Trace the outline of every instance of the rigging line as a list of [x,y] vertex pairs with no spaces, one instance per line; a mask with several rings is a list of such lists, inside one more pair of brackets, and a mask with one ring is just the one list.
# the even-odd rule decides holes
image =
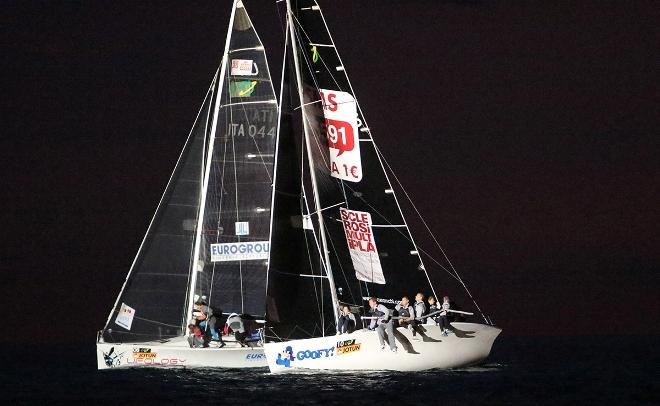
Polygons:
[[[347,73],[343,68],[347,83],[355,100],[357,109],[365,127],[369,128],[368,124],[358,101]],[[342,61],[333,39],[322,11],[315,0],[314,0],[319,10],[320,15],[331,43],[335,46],[335,51],[338,59],[342,67],[344,67],[344,63]],[[422,258],[418,254],[418,257],[422,266],[428,282],[434,295],[437,296],[429,275],[427,271],[424,267]],[[382,168],[382,171],[391,189],[392,187],[391,183],[381,160],[381,156],[377,153],[376,155]],[[393,194],[394,199],[404,223],[407,224],[398,200],[395,194]],[[410,235],[410,240],[415,248],[417,248],[411,233]],[[376,147],[375,141],[371,141],[375,149]],[[373,139],[370,131],[369,136]]]
[[[323,153],[323,147],[319,144],[319,140],[320,136],[316,131],[314,125],[309,125],[310,128],[314,136],[314,140],[317,147],[325,165],[328,169],[330,166],[329,162],[327,162],[324,154]],[[316,90],[320,95],[320,88],[315,76],[313,73],[314,69],[311,67],[308,59],[306,53],[303,53],[304,59],[307,66],[310,71],[310,75],[314,83]],[[343,91],[341,86],[338,83],[336,79],[321,57],[323,63],[339,90]],[[307,34],[302,26],[298,20],[298,25],[305,35],[310,42],[311,40]],[[342,186],[342,191],[344,192],[345,202],[347,202],[345,192],[343,189],[343,181],[334,179],[336,183],[340,183]],[[303,104],[305,106],[310,104],[314,104],[321,100],[316,101]],[[300,39],[297,40],[304,48],[304,45]],[[298,37],[300,34],[297,29],[295,31]],[[303,115],[306,119],[307,119],[307,115]],[[311,124],[311,121],[307,121]]]
[[[272,185],[273,181],[268,170],[268,167],[263,158],[263,155],[256,141],[255,137],[250,137],[252,140],[258,153],[258,155],[263,165],[270,182]],[[251,125],[250,122],[247,111],[243,105],[242,106],[242,107],[248,127]],[[233,133],[232,136],[233,138]],[[248,136],[249,137],[249,133]]]
[[[268,76],[268,81],[270,85],[271,90],[271,94],[276,98],[275,90],[273,86],[272,79],[268,65],[264,47],[262,42],[257,32],[252,23],[251,19],[245,10],[245,14],[256,37],[260,50],[264,57],[265,65],[265,69]],[[260,157],[265,167],[267,173],[271,182],[273,182],[267,167],[260,153]],[[256,140],[253,139],[256,147],[259,152],[259,148],[256,144]],[[279,7],[275,6],[278,12],[278,16],[280,14]],[[277,105],[277,99],[273,99],[274,103]],[[281,21],[281,15],[280,17],[280,23]],[[248,123],[249,125],[249,118]],[[247,112],[246,115],[247,118]],[[272,206],[272,200],[271,203]]]
[[[313,122],[308,118],[304,108],[301,108],[302,116],[303,120],[307,121],[309,125],[308,126],[314,136],[312,137],[319,150],[322,159],[324,164],[329,169],[330,165],[318,144],[319,133],[318,135],[314,128]],[[314,75],[312,73],[311,77],[314,82],[314,85],[319,93],[319,85]],[[309,63],[307,59],[306,54],[303,53],[304,59],[309,69],[310,68]],[[297,38],[299,33],[298,30],[293,30]],[[302,41],[296,38],[295,40],[302,45]],[[305,103],[302,105],[306,105],[309,103]]]
[[[222,206],[224,194],[222,192],[224,189],[225,175],[225,165],[227,161],[227,138],[225,138],[222,155],[222,165],[220,191],[220,197],[218,207],[218,219],[216,223],[215,240],[216,244],[220,239],[220,222],[222,215]],[[208,306],[211,306],[211,300],[213,297],[216,265],[214,262],[211,268],[211,278],[208,282],[209,296]],[[230,103],[231,101],[231,94],[227,93]],[[214,189],[213,194],[217,193]],[[222,92],[222,89],[217,89],[221,92]],[[217,177],[217,169],[215,172]],[[217,131],[217,125],[216,127],[216,133]],[[215,134],[211,135],[215,137]],[[206,192],[208,194],[208,188]],[[215,196],[216,200],[217,196]]]
[[[217,166],[214,171],[217,180],[219,174],[221,182],[220,186],[219,199],[217,195],[217,189],[213,188],[214,197],[217,202],[218,200],[217,213],[217,217],[215,234],[215,242],[218,243],[220,235],[220,228],[222,216],[222,209],[224,201],[224,187],[226,168],[226,157],[228,146],[228,137],[225,137],[222,150],[223,154],[222,161],[222,168],[219,172]],[[211,302],[211,298],[214,291],[216,266],[220,266],[220,264],[212,263],[210,280],[208,281],[209,297],[209,305]],[[226,96],[231,103],[231,95],[229,91]],[[227,110],[225,110],[225,123],[227,120]],[[216,133],[218,130],[218,126],[216,126]],[[222,88],[218,90],[222,93]],[[211,135],[215,137],[215,134]],[[209,202],[211,205],[213,202]],[[228,73],[227,77],[229,77]]]
[[298,277],[317,278],[327,278],[327,277],[322,275],[308,274],[304,274],[285,272],[276,270],[272,272],[279,274]]
[[[304,200],[307,215],[311,215],[309,204],[307,200],[307,194],[304,188],[304,164],[306,161],[304,157],[306,149],[304,137],[301,137],[301,182],[302,196]],[[320,256],[322,267],[326,274],[328,274],[327,267],[325,261],[321,244],[316,234],[316,230],[312,226],[312,230],[314,237],[315,243]],[[301,114],[304,120],[305,116],[304,111],[301,111]],[[312,194],[314,199],[318,198],[313,192]],[[310,172],[316,169],[309,167]],[[302,212],[302,206],[301,209]]]
[[[345,181],[342,179],[338,179],[341,186],[341,190],[344,198],[344,201],[346,205],[346,209],[350,210],[349,203],[346,193],[345,185]],[[354,301],[355,299],[352,290],[349,283],[348,283],[346,275],[345,274],[343,275],[346,281],[349,292]],[[363,296],[362,289],[362,285],[358,279],[358,287],[361,298]],[[341,267],[341,262],[338,260],[340,263],[340,269]],[[338,255],[335,251],[335,255],[338,256]],[[342,271],[343,273],[343,268]]]
[[[305,240],[306,251],[308,256],[308,260],[310,264],[311,273],[314,274],[314,265],[312,259],[311,253],[309,247],[309,242],[307,237],[307,233],[303,229],[303,233]],[[313,283],[314,289],[314,294],[316,299],[317,305],[317,309],[321,318],[323,317],[322,305],[319,300],[319,296],[316,282],[314,279]],[[318,275],[321,276],[323,275]],[[322,285],[321,288],[322,290]]]
[[294,111],[302,108],[303,107],[314,104],[321,102],[323,101],[320,98],[319,100],[308,102],[294,108],[293,109]]
[[[288,35],[286,35],[282,63],[282,67],[280,83],[280,92],[277,105],[276,128],[276,134],[274,151],[273,174],[273,180],[271,186],[270,215],[268,229],[268,236],[269,250],[266,268],[266,279],[264,295],[268,297],[268,287],[270,283],[270,275],[272,259],[273,233],[273,227],[275,212],[275,197],[277,181],[277,173],[279,154],[281,130],[282,122],[283,118],[282,114],[284,89],[284,81],[287,63]],[[276,6],[279,15],[279,7]],[[268,310],[266,305],[266,317]],[[288,124],[288,117],[286,117],[287,121]]]
[[[232,135],[231,140],[233,161],[235,188],[235,200],[234,204],[236,212],[236,222],[240,222],[239,213],[238,183],[236,156],[235,137]],[[238,261],[240,288],[241,308],[241,312],[244,313],[244,295],[243,280],[242,267],[243,261]],[[234,120],[233,110],[231,107],[229,110],[230,120],[229,122],[233,124]],[[237,236],[238,242],[241,242],[241,236]],[[229,92],[230,102],[231,100],[231,92]]]
[[[204,212],[206,203],[208,184],[211,169],[212,165],[211,161],[213,154],[215,138],[211,137],[209,143],[209,149],[208,160],[205,167],[205,172],[202,189],[204,192],[202,196],[199,210],[195,241],[195,249],[194,254],[195,262],[193,266],[193,272],[189,289],[187,308],[189,312],[187,318],[192,318],[192,311],[194,295],[194,290],[196,286],[197,270],[200,258],[201,238],[202,240],[201,229],[205,214]],[[228,59],[228,52],[230,44],[236,9],[237,0],[234,0],[230,17],[222,59],[221,72],[218,76],[220,81],[219,89],[223,88]],[[212,124],[212,132],[214,137],[217,129],[217,122],[222,93],[218,92],[216,96],[216,102],[213,107],[214,110]]]
[[485,315],[479,306],[466,285],[453,265],[445,251],[439,243],[427,223],[424,219],[414,203],[396,175],[386,158],[374,143],[377,154],[381,156],[383,161],[392,174],[399,187],[400,187],[407,199],[417,214],[422,223],[443,255],[454,272],[458,280],[485,320]]
[[[316,231],[312,225],[312,229],[317,249],[319,252],[321,259],[321,264],[326,275],[328,274],[327,268],[323,254],[321,244],[316,234]],[[303,192],[304,200],[306,208],[306,212],[308,216],[311,216],[309,205],[306,198],[306,195],[303,190]],[[320,233],[323,230],[319,230]],[[302,208],[301,206],[301,210],[302,212]]]
[[[282,17],[280,10],[280,8],[277,4],[278,3],[279,3],[285,0],[276,0],[276,6],[275,7],[277,11],[281,29],[282,29],[282,33],[285,38],[286,38],[287,33],[286,35],[287,28],[284,23]],[[286,49],[285,52],[286,54]]]
[[346,201],[342,202],[340,202],[335,204],[321,209],[312,213],[310,213],[310,215],[315,214],[317,215],[322,212],[327,210],[341,205],[346,204]]
[[[318,93],[320,94],[320,86],[317,79],[315,74],[315,70],[312,65],[311,66],[306,52],[306,47],[305,42],[302,41],[299,30],[295,29],[294,32],[296,35],[296,41],[300,44],[300,48],[305,50],[302,54],[304,60],[308,70],[311,78]],[[341,87],[325,63],[325,62],[321,56],[321,60],[327,71],[330,75],[335,84],[340,91],[342,91]],[[292,18],[296,19],[297,25],[310,42],[311,40],[300,23],[294,14]],[[306,103],[303,105],[312,104],[310,103]]]
[[[323,64],[327,72],[335,83],[339,91],[343,91],[341,87],[334,76],[321,55],[319,53],[319,58]],[[308,34],[302,26],[302,25],[294,14],[293,17],[302,32],[305,36],[309,42],[313,42]],[[303,55],[309,70],[310,70],[311,75],[315,80],[314,75],[315,69],[312,68],[309,63],[307,53],[304,51]],[[301,40],[298,41],[301,45],[301,48],[307,50],[307,44]],[[338,54],[335,46],[334,48],[336,53]],[[333,44],[334,47],[334,41]]]
[[[273,327],[267,327],[268,330],[274,334],[274,337],[278,338],[280,341],[282,340],[280,336],[278,335],[277,334],[275,330],[274,331]],[[272,336],[270,337],[268,338],[272,338]],[[265,337],[265,332],[264,335]]]
[[[325,61],[323,61],[324,66],[339,88],[341,89],[341,88],[338,84],[332,72],[325,63]],[[334,46],[334,41],[333,41],[322,13],[321,11],[321,15],[325,26],[329,36]],[[295,16],[293,17],[297,20],[297,24],[310,41],[312,41],[311,40],[300,23]],[[431,288],[434,292],[432,293],[436,294],[433,288],[433,284],[431,282],[427,272],[426,273],[426,269],[424,269],[424,271],[427,277],[427,279]],[[350,84],[350,80],[349,80],[346,72],[345,69],[343,71],[350,88],[351,88],[351,92],[353,92],[352,87]],[[338,52],[335,46],[335,52],[340,63],[343,67],[343,62],[342,62]],[[317,90],[319,90],[318,86],[318,82],[316,80],[315,76],[312,74],[311,76],[317,88]],[[364,122],[366,126],[366,120],[364,120],[364,117],[360,108],[359,109],[359,104],[357,104],[357,98],[355,102],[361,114]],[[416,247],[416,245],[412,239],[412,236],[406,237],[405,235],[403,236],[407,239]],[[304,54],[304,59],[308,66],[308,68],[310,68],[308,59],[306,54]],[[441,267],[442,267],[451,275],[448,270],[438,263]],[[387,179],[387,175],[385,173],[384,168],[382,168],[384,174]],[[399,206],[399,210],[401,213],[402,218],[403,218],[403,214]],[[314,71],[314,68],[309,70]],[[388,184],[390,183],[388,178]],[[373,208],[370,204],[369,206]],[[317,138],[319,137],[315,137],[315,139]],[[398,203],[397,201],[397,205],[398,207]],[[318,140],[317,143],[318,145]],[[390,186],[391,188],[391,183]],[[405,223],[405,218],[404,221]],[[421,262],[421,257],[420,260]],[[382,163],[381,166],[382,167]]]
[[[408,231],[408,236],[402,232],[399,228],[393,227],[393,229],[403,236],[407,241],[413,244],[417,250],[425,254],[439,266],[449,274],[449,275],[458,280],[455,275],[440,263],[436,260],[429,254],[422,249],[416,246],[410,237],[410,232],[406,226],[406,230]],[[393,224],[385,216],[368,202],[362,197],[358,195],[358,198],[366,204],[377,214],[384,220],[390,224]],[[346,187],[353,191],[351,187],[347,185]],[[435,291],[434,294],[435,297]]]
[[350,284],[347,277],[346,272],[345,272],[338,254],[338,251],[335,246],[334,243],[332,236],[329,231],[327,225],[324,224],[324,227],[330,237],[329,239],[336,259],[339,265],[340,270],[344,279],[350,295],[352,300],[355,301],[355,298],[350,288]]
[[[325,258],[322,251],[321,243],[318,238],[313,223],[312,224],[312,232],[317,250],[319,254],[318,259],[319,257],[321,268],[318,275],[322,275],[324,270],[327,279],[328,269],[325,263]],[[324,313],[324,290],[322,281],[320,282],[320,286],[317,292],[316,281],[314,279],[315,297],[317,301],[317,307],[320,301],[320,320],[323,326],[325,322]],[[307,200],[307,195],[304,190],[304,185],[301,178],[301,184],[302,192],[301,199],[301,212],[310,215],[310,211],[309,204]],[[303,232],[307,246],[308,259],[313,273],[314,269],[314,264],[312,260],[311,254],[309,251],[307,239],[307,233],[303,228]],[[303,139],[303,147],[300,149],[304,157],[305,148]],[[303,166],[304,171],[304,161],[301,161]],[[303,201],[306,207],[302,207]],[[320,291],[320,300],[319,297],[319,291]]]
[[[201,184],[203,180],[205,170],[204,166],[204,162],[206,162],[206,142],[207,138],[210,134],[209,121],[213,107],[213,102],[216,89],[215,89],[219,76],[221,67],[218,67],[214,75],[212,82],[211,87],[207,93],[207,98],[210,91],[209,107],[206,115],[202,140],[202,152],[201,150],[202,159],[200,167],[199,190],[197,205],[195,212],[198,213],[201,200],[202,189]],[[190,286],[193,269],[195,263],[194,252],[194,239],[190,247],[189,258],[189,269],[186,286]],[[181,317],[182,323],[182,331],[184,331],[188,323],[187,317],[188,311],[185,304],[182,309],[182,313]],[[187,290],[184,304],[188,302],[188,292]]]
[[[138,319],[149,323],[156,324],[179,329],[182,326],[170,324],[154,320],[140,317],[136,315],[134,315],[134,319]],[[151,335],[151,333],[144,334],[129,332],[122,332],[124,331],[120,332],[123,334],[142,335]],[[120,310],[114,310],[114,308],[112,312],[111,310],[111,316],[116,313],[118,314]]]
[[[306,195],[304,189],[304,156],[304,141],[302,141],[301,154],[301,193],[299,202],[301,214],[305,213],[303,205],[303,201],[305,201],[305,206],[307,206],[306,200]],[[309,263],[311,268],[311,272],[314,273],[314,267],[311,256],[307,234],[303,226],[302,232],[305,240],[305,245]],[[319,303],[319,297],[316,284],[316,281],[313,281],[314,291],[315,298],[317,303],[317,309],[321,318],[323,317],[322,309]],[[307,207],[307,213],[309,213],[309,208]]]
[[[323,229],[323,216],[318,216],[317,220],[319,223],[319,234],[322,246],[322,254],[325,258],[325,270],[328,277],[328,284],[332,300],[331,302],[333,307],[337,306],[337,301],[335,285],[329,258],[329,253],[327,245],[326,236]],[[316,210],[319,210],[321,204],[316,176],[316,165],[314,161],[314,156],[310,148],[310,134],[307,121],[303,120],[305,140],[307,147],[307,157],[310,164],[310,178],[314,195],[314,202]],[[298,43],[296,41],[292,41],[296,78],[298,85],[298,95],[301,103],[304,103],[304,83],[302,78],[302,74],[298,58],[299,56],[297,47]],[[290,23],[288,26],[289,30],[294,37],[296,36],[292,19],[293,13],[291,9],[291,4],[287,0],[287,18]],[[337,312],[332,310],[333,318],[336,325],[338,316]],[[325,319],[322,320],[323,331],[325,336]],[[306,109],[303,109],[303,118]]]
[[[165,192],[162,194],[155,211],[151,219],[146,232],[142,240],[120,291],[106,321],[104,328],[105,330],[110,323],[110,322],[115,310],[119,304],[120,299],[122,296],[129,280],[132,275],[139,256],[142,251],[143,247],[152,228],[157,215],[165,199],[166,194],[171,184],[178,166],[182,159],[187,146],[193,136],[193,132],[207,99],[212,92],[215,82],[212,81],[211,85],[207,91],[203,102],[198,112],[194,122],[190,130],[187,138],[168,181],[165,188]],[[211,107],[212,103],[210,102],[209,110]],[[184,326],[177,326],[181,328]]]
[[[296,330],[299,330],[306,334],[310,337],[314,337],[314,335],[310,333],[298,325],[295,325],[294,328],[286,338],[286,340],[289,340],[291,336],[295,333]],[[318,326],[319,325],[315,324],[315,331]]]

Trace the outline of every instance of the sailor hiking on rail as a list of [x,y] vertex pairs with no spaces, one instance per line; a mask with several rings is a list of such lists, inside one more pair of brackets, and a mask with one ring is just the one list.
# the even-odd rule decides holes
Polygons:
[[393,320],[390,316],[390,310],[382,304],[378,304],[376,297],[371,297],[369,300],[369,304],[371,309],[370,313],[377,318],[372,319],[368,330],[376,330],[378,335],[379,341],[382,349],[385,348],[384,336],[387,334],[389,346],[392,352],[396,353],[397,349],[394,334],[394,326]]

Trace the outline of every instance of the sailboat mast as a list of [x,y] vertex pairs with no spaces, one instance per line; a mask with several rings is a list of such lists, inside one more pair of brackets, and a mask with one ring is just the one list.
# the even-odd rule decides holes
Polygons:
[[[287,23],[290,35],[299,97],[303,124],[305,141],[310,171],[311,181],[314,194],[314,200],[319,226],[319,232],[320,234],[326,273],[332,301],[332,308],[335,326],[338,324],[338,315],[337,308],[339,303],[331,267],[325,232],[325,228],[322,214],[322,210],[318,196],[318,191],[314,167],[315,167],[311,148],[309,127],[305,114],[305,104],[303,94],[303,87],[298,56],[297,43],[293,21],[290,0],[287,0]],[[325,329],[323,329],[323,335],[325,335]]]
[[208,186],[213,155],[214,144],[222,93],[224,82],[232,30],[234,22],[236,8],[239,2],[242,6],[241,0],[234,0],[228,27],[225,46],[219,76],[220,80],[217,89],[210,134],[204,176],[202,186],[201,196],[197,222],[196,231],[193,260],[188,297],[187,316],[185,323],[192,319],[192,314],[194,303],[194,295],[200,258],[200,252],[203,224]]

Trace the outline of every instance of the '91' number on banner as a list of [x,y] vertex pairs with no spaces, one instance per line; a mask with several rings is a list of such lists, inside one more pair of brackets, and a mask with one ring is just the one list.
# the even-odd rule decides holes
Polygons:
[[354,139],[353,128],[348,122],[330,119],[325,120],[329,148],[339,149],[337,157],[341,155],[345,152],[353,150],[354,146]]

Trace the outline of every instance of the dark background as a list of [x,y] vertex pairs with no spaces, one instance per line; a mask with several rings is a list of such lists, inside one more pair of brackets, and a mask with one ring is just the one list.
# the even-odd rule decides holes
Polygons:
[[[510,335],[659,334],[660,301],[660,167],[658,63],[660,10],[655,1],[421,1],[321,1],[329,26],[377,143],[483,308]],[[0,138],[2,189],[0,270],[5,327],[27,322],[39,327],[27,335],[17,330],[1,336],[0,340],[93,342],[95,331],[103,327],[223,52],[231,1],[204,2],[3,2],[0,8],[3,84]],[[267,51],[274,81],[278,83],[283,37],[274,0],[244,0]],[[442,293],[461,291],[439,272]],[[414,225],[422,247],[433,248],[418,223]]]

